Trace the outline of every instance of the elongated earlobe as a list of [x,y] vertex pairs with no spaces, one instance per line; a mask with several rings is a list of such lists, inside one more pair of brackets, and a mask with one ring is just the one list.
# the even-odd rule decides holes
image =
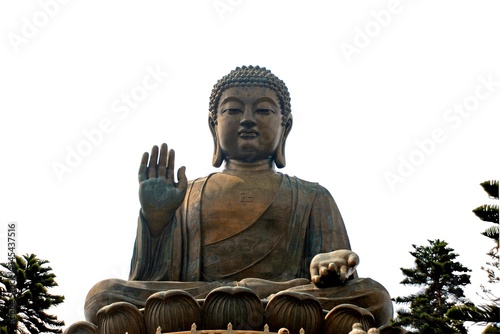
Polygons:
[[276,165],[278,168],[282,168],[286,166],[286,162],[284,150],[285,150],[285,145],[284,140],[282,143],[280,142],[279,146],[276,153],[275,160]]
[[217,141],[214,141],[214,152],[212,161],[212,165],[215,167],[220,167],[224,159],[223,160],[223,155],[221,151]]
[[214,151],[212,161],[212,165],[215,167],[220,167],[224,159],[219,143],[217,136],[216,126],[217,124],[217,120],[215,119],[210,115],[209,118],[209,127],[212,134],[214,146]]
[[286,140],[290,131],[292,127],[292,123],[293,123],[291,114],[289,114],[287,118],[285,115],[286,119],[284,122],[284,130],[281,137],[280,141],[278,145],[276,153],[274,158],[276,166],[279,168],[282,168],[286,166],[285,149]]

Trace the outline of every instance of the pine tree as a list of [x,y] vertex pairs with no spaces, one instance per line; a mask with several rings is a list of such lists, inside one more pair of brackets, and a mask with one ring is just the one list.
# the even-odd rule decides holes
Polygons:
[[464,294],[463,287],[470,283],[470,275],[464,273],[471,271],[455,260],[458,256],[446,242],[439,240],[428,240],[431,246],[419,246],[413,245],[414,251],[409,253],[415,258],[415,268],[401,268],[404,278],[401,284],[416,286],[420,288],[418,292],[405,297],[398,297],[393,300],[397,303],[406,305],[410,308],[401,309],[397,311],[397,316],[392,325],[404,327],[410,333],[430,334],[435,333],[445,334],[450,333],[467,333],[462,321],[450,319],[446,315],[448,310],[456,303],[467,303]]
[[[490,324],[486,331],[489,333],[500,333],[500,328],[494,325],[500,321],[500,296],[495,295],[490,288],[481,284],[481,289],[483,293],[483,299],[487,301],[487,304],[477,306],[472,304],[457,305],[448,311],[448,316],[454,319],[482,324]],[[472,210],[475,215],[483,221],[495,224],[487,227],[481,234],[493,241],[495,246],[486,254],[492,259],[480,268],[487,273],[489,285],[500,284],[499,241],[499,206],[495,205],[485,204]],[[487,181],[480,184],[491,199],[499,200],[499,180]]]
[[[486,254],[491,258],[492,262],[486,262],[486,266],[480,267],[488,274],[488,283],[492,284],[496,284],[500,283],[500,278],[499,274],[500,270],[499,253],[499,207],[496,203],[495,205],[485,204],[473,210],[474,214],[482,220],[488,222],[496,224],[497,225],[491,225],[483,232],[481,234],[489,238],[494,242],[494,247]],[[487,193],[491,199],[499,200],[499,180],[493,181],[486,181],[480,184]],[[500,303],[500,296],[496,296],[491,293],[491,289],[482,286],[483,291],[489,300],[490,300],[498,307]]]
[[52,306],[56,306],[64,301],[64,296],[53,295],[48,292],[48,288],[58,286],[54,279],[56,277],[51,267],[47,266],[48,261],[39,259],[33,254],[29,255],[27,254],[22,256],[16,256],[14,260],[9,263],[2,263],[0,264],[5,270],[0,270],[0,276],[3,286],[0,301],[0,312],[2,333],[61,333],[64,322],[57,320],[57,316],[51,315],[45,312]]

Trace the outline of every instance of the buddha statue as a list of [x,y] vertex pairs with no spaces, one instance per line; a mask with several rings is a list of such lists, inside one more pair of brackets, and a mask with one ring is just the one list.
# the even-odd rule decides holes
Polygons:
[[[96,323],[99,310],[125,302],[142,309],[150,296],[158,292],[182,291],[200,302],[216,289],[237,287],[251,291],[266,305],[274,296],[291,295],[307,296],[315,300],[325,312],[344,306],[342,313],[347,309],[358,309],[361,317],[368,314],[374,327],[387,325],[392,317],[393,309],[389,294],[383,286],[370,278],[359,278],[356,271],[360,259],[351,249],[347,232],[339,210],[330,193],[320,185],[281,173],[275,169],[285,167],[285,143],[293,125],[289,92],[284,82],[264,67],[244,66],[231,71],[214,85],[209,104],[208,124],[213,138],[214,150],[212,164],[216,167],[223,166],[222,171],[188,181],[185,167],[175,168],[175,152],[165,144],[143,154],[139,170],[139,198],[141,206],[129,280],[109,279],[97,283],[88,294],[85,307],[85,318],[92,323]],[[345,326],[352,329],[352,324],[360,322],[358,316]]]

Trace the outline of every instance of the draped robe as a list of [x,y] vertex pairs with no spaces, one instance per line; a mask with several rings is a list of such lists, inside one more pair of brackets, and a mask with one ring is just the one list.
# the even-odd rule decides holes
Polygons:
[[[324,309],[330,309],[339,304],[350,303],[366,308],[373,313],[379,324],[387,323],[392,315],[392,305],[389,295],[383,286],[368,278],[357,278],[356,272],[346,284],[324,289],[315,287],[310,281],[309,265],[315,255],[341,249],[351,249],[345,226],[336,203],[328,191],[320,185],[282,174],[279,186],[271,200],[263,211],[255,213],[255,219],[245,229],[219,242],[208,245],[203,244],[202,205],[210,175],[190,182],[183,203],[160,236],[152,237],[143,216],[139,215],[137,233],[128,281],[112,279],[99,282],[88,292],[85,308],[86,320],[96,322],[95,314],[101,307],[117,301],[126,301],[142,307],[149,296],[155,292],[173,289],[183,289],[198,298],[203,298],[216,287],[240,283],[253,289],[262,298],[283,290],[306,292],[317,297]],[[257,284],[252,285],[251,279],[257,279]]]
[[[215,246],[211,245],[202,250],[202,223],[201,214],[203,191],[209,177],[198,179],[190,183],[184,202],[173,220],[158,238],[152,238],[142,217],[139,218],[138,229],[131,266],[130,280],[151,281],[193,281],[216,280],[237,280],[249,277],[246,272],[259,273],[258,278],[281,281],[297,278],[310,278],[309,269],[310,260],[317,254],[328,252],[338,249],[350,249],[348,237],[342,218],[335,202],[329,192],[318,184],[304,181],[298,178],[282,175],[281,184],[269,206],[256,219],[249,228]],[[209,261],[216,262],[230,261],[232,272],[221,272],[218,268],[212,268]],[[280,267],[265,270],[269,264]],[[209,271],[209,275],[203,275],[203,271]],[[210,277],[217,273],[220,277]]]

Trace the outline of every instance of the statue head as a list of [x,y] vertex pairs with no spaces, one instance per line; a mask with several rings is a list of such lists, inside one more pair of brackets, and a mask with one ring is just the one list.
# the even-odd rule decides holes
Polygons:
[[[239,112],[241,116],[239,124],[243,128],[250,128],[256,123],[252,120],[248,121],[243,116],[246,102],[250,104],[255,117],[269,123],[264,134],[256,130],[260,142],[266,145],[254,148],[255,151],[261,149],[265,152],[272,148],[271,156],[277,167],[281,168],[285,166],[285,145],[286,139],[292,126],[292,120],[290,98],[288,90],[284,82],[264,67],[254,66],[242,66],[235,69],[221,79],[214,85],[210,99],[209,110],[209,126],[213,136],[214,144],[213,166],[219,167],[226,158],[228,150],[223,150],[224,139],[230,142],[228,138],[221,138],[221,135],[230,135],[229,130],[223,131],[218,131],[218,119],[223,112],[234,113]],[[279,125],[274,125],[277,117],[279,117]],[[273,116],[267,118],[261,115],[268,115]],[[252,157],[259,156],[258,151]],[[245,138],[252,142],[251,138]]]

